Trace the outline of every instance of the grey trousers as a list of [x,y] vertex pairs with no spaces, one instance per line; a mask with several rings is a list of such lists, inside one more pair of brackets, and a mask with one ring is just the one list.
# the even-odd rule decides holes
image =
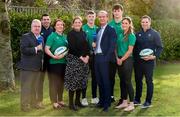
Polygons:
[[37,83],[39,76],[40,78],[40,72],[38,71],[30,71],[22,70],[20,71],[21,87],[21,107],[27,106],[29,105],[33,105],[37,103],[37,98],[36,94],[37,92],[37,88],[36,88],[38,84],[37,85],[38,81]]

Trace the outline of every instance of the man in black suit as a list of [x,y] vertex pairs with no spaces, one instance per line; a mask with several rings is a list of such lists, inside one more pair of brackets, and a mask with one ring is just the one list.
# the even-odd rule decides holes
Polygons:
[[20,44],[21,54],[20,70],[21,86],[21,110],[24,111],[28,111],[33,107],[37,108],[36,89],[37,83],[37,79],[38,79],[40,75],[40,71],[42,66],[42,60],[43,50],[42,52],[43,46],[43,40],[42,36],[40,36],[41,27],[41,23],[40,20],[34,19],[32,22],[31,26],[31,30],[30,32],[25,34],[22,36]]
[[111,103],[110,87],[109,74],[109,62],[114,59],[115,55],[115,43],[117,38],[115,30],[110,26],[107,24],[108,20],[108,14],[107,12],[102,10],[103,11],[99,11],[98,16],[100,23],[100,27],[97,31],[97,34],[96,43],[92,43],[95,48],[95,73],[99,87],[100,98],[99,102],[97,106],[102,107],[103,107],[103,111],[107,112],[109,107]]
[[[43,63],[43,67],[41,72],[40,77],[37,82],[38,82],[37,89],[37,95],[38,107],[40,108],[44,108],[43,103],[43,86],[46,72],[48,71],[49,60],[50,58],[45,52],[44,54]],[[41,32],[41,36],[43,37],[44,41],[45,44],[46,42],[46,41],[49,35],[53,32],[53,28],[50,26],[51,22],[50,16],[47,14],[43,14],[41,18],[41,25],[42,23]]]

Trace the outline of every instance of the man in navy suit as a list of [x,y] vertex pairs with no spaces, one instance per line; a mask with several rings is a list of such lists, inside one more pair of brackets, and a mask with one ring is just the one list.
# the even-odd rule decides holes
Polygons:
[[108,24],[108,14],[106,11],[102,10],[100,12],[99,10],[98,16],[100,23],[100,27],[97,31],[97,33],[96,42],[92,44],[95,48],[95,73],[99,87],[100,98],[99,102],[97,106],[103,108],[103,111],[107,112],[109,107],[111,103],[110,87],[109,74],[109,62],[114,59],[115,55],[115,43],[117,38],[115,30],[110,26]]
[[19,68],[20,68],[21,89],[21,110],[24,111],[28,111],[32,108],[31,107],[35,108],[39,108],[37,107],[36,90],[37,90],[36,88],[38,84],[37,85],[37,81],[40,76],[40,71],[42,67],[43,47],[43,40],[42,36],[40,36],[41,27],[41,23],[40,20],[34,19],[32,22],[31,26],[31,30],[30,32],[23,35],[21,39],[20,45],[21,53],[21,60]]

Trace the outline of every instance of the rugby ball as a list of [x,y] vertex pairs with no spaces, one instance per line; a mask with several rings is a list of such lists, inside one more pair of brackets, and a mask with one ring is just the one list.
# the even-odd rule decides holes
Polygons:
[[58,55],[62,54],[66,55],[68,52],[68,51],[67,47],[63,46],[60,46],[62,47],[58,47],[54,52],[54,55]]
[[141,57],[146,57],[144,56],[152,55],[154,53],[152,49],[147,48],[142,50],[141,50],[139,54]]

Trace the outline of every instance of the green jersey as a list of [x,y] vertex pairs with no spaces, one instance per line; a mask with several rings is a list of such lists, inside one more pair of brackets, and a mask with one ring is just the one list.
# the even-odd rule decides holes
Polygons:
[[117,52],[118,56],[124,56],[127,51],[128,51],[128,47],[130,46],[134,46],[136,41],[136,38],[134,33],[129,34],[127,39],[125,39],[125,36],[123,32],[122,34],[118,35],[117,44]]
[[117,35],[121,34],[122,32],[123,34],[122,23],[121,21],[117,23],[116,23],[114,19],[110,21],[109,24],[111,27],[115,29]]
[[[50,47],[50,51],[54,54],[55,50],[59,47],[62,46],[66,46],[67,48],[67,42],[66,35],[62,34],[64,35],[59,35],[58,33],[54,32],[52,32],[48,37],[46,42],[46,46],[49,46]],[[58,60],[51,58],[50,60],[50,64],[65,63],[66,63],[66,62],[65,58],[62,58]]]
[[96,35],[96,31],[98,27],[95,25],[92,27],[88,26],[88,24],[85,24],[85,26],[84,24],[82,28],[85,33],[86,33],[89,46],[91,50],[93,50],[92,45],[93,40],[94,42],[94,36]]

